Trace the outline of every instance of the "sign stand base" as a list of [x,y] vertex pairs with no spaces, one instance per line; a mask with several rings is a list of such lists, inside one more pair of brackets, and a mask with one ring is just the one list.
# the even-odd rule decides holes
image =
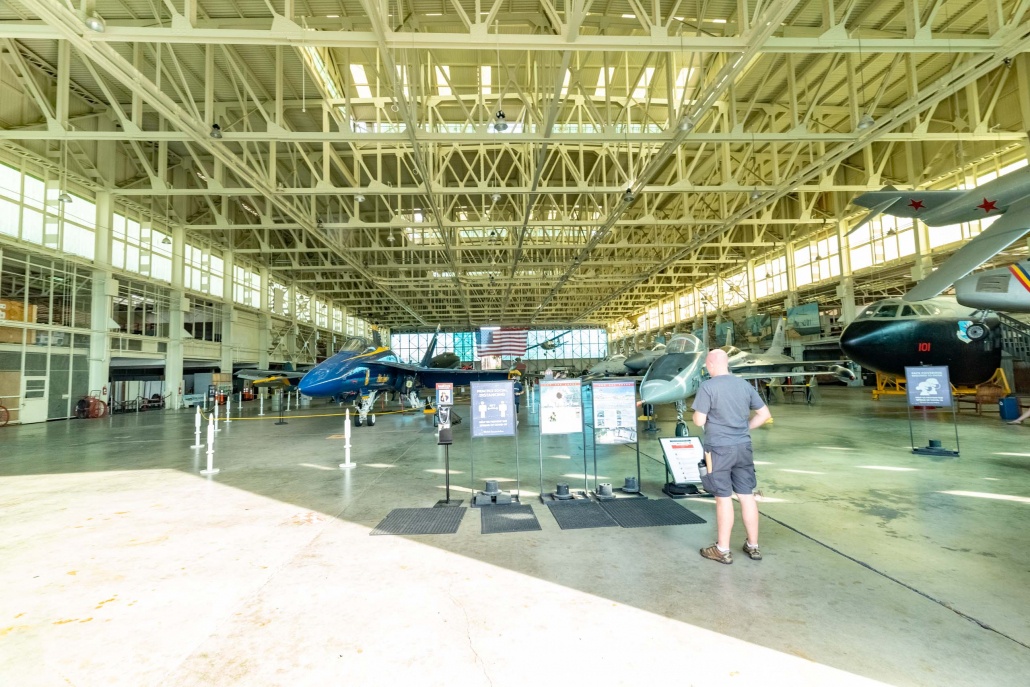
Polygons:
[[672,482],[667,482],[662,488],[662,492],[671,498],[675,499],[694,498],[711,498],[713,495],[698,488],[696,484],[687,483],[683,484]]
[[434,508],[449,507],[460,507],[464,500],[445,500],[439,500],[434,506]]
[[960,455],[958,450],[952,450],[943,448],[940,440],[936,440],[930,439],[927,447],[912,447],[912,454],[937,456],[956,457]]

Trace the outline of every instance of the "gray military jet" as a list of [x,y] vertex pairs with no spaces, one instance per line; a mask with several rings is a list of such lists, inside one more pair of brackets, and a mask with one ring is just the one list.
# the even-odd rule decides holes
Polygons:
[[646,371],[655,361],[666,353],[666,344],[659,343],[650,349],[636,352],[626,358],[624,362],[625,367],[629,368],[634,374],[640,374]]

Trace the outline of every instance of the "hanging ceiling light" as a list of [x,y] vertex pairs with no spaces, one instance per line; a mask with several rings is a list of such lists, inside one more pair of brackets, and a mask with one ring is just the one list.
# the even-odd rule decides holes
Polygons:
[[749,193],[750,200],[754,201],[758,200],[762,197],[762,193],[758,189],[754,189]]
[[164,245],[171,245],[172,242],[169,236],[165,235],[162,240],[161,243]]
[[506,116],[503,110],[499,109],[495,114],[495,117],[493,125],[494,130],[498,132],[502,132],[507,130],[509,126],[506,120]]
[[94,11],[85,17],[84,22],[87,28],[95,32],[102,33],[106,30],[106,24],[102,17]]
[[210,137],[216,139],[222,139],[223,135],[220,126],[216,123],[211,125]]
[[869,113],[866,113],[861,116],[856,126],[856,130],[862,131],[866,130],[875,126],[875,121]]
[[502,197],[501,194],[497,193],[493,193],[491,197],[492,201],[496,203],[500,201]]
[[63,204],[72,202],[72,198],[67,192],[63,192],[57,197],[58,202]]
[[365,196],[361,194],[356,194],[358,195],[355,195],[354,199],[356,203],[361,203],[365,201]]
[[627,188],[625,192],[622,197],[622,200],[627,203],[632,203],[635,199],[634,195],[631,188]]

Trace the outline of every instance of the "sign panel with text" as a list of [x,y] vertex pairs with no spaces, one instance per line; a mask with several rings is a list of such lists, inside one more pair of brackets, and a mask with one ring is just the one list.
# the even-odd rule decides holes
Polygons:
[[539,385],[540,393],[540,434],[571,434],[583,432],[582,387],[580,380],[555,380],[541,380]]
[[921,366],[917,367],[906,367],[905,372],[907,399],[910,406],[933,407],[952,407],[952,398],[949,371],[947,366]]
[[472,422],[471,433],[473,437],[515,436],[515,415],[513,381],[471,382],[471,406]]
[[704,459],[704,450],[700,439],[696,437],[685,437],[669,438],[660,438],[660,443],[675,484],[683,484],[693,482],[700,482],[699,462]]
[[636,383],[632,381],[597,381],[592,384],[593,414],[595,437],[595,442],[601,444],[614,444],[633,443],[637,441],[636,396]]
[[454,384],[441,382],[436,384],[437,407],[448,407],[453,405],[453,390]]

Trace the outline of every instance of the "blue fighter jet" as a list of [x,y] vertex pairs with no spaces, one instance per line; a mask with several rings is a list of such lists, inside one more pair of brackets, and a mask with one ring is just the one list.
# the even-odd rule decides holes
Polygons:
[[431,368],[437,338],[435,334],[426,353],[419,365],[402,363],[390,348],[383,346],[371,346],[359,354],[348,351],[342,351],[320,363],[304,375],[298,386],[301,393],[312,397],[331,398],[341,402],[350,398],[358,398],[356,426],[375,425],[375,415],[369,412],[380,392],[397,391],[406,394],[412,407],[421,407],[425,404],[418,397],[417,389],[421,387],[433,388],[439,382],[449,382],[457,386],[466,386],[473,381],[499,381],[508,379],[508,370],[489,371]]

